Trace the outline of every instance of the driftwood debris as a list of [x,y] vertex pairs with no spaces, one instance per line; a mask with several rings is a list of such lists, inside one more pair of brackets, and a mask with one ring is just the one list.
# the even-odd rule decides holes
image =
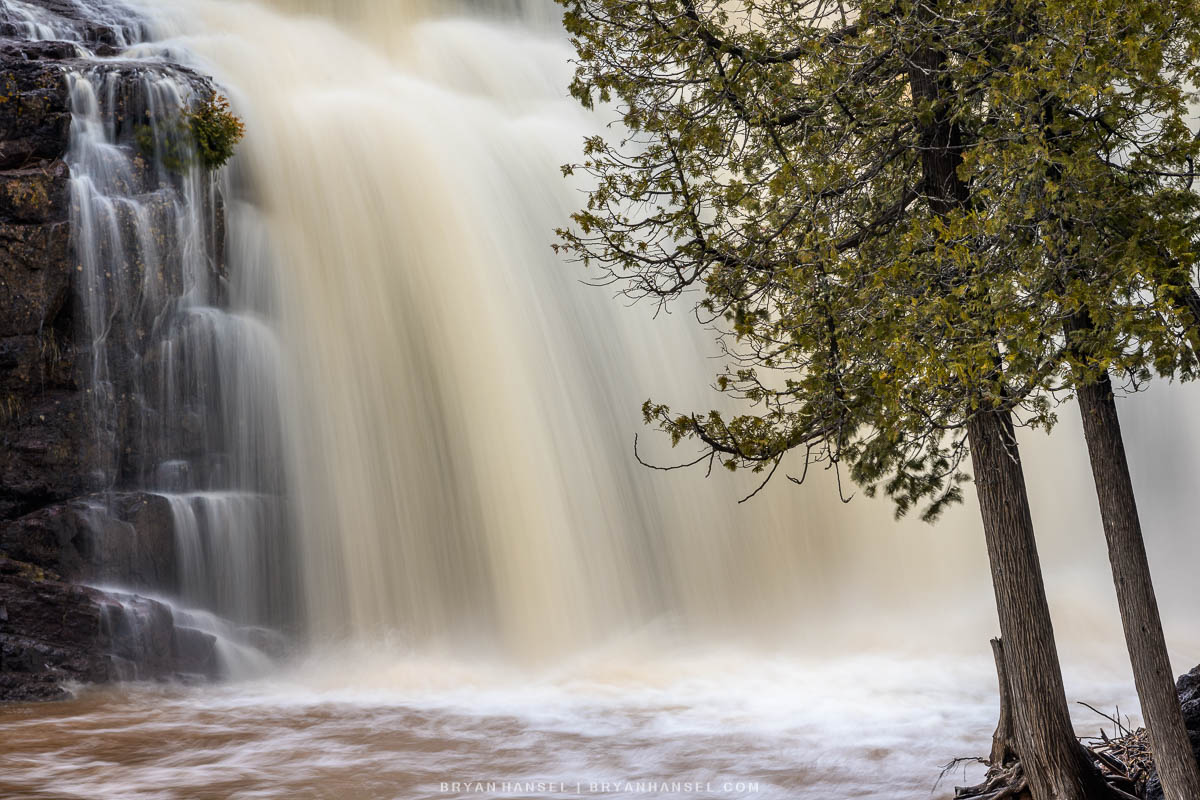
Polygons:
[[1112,715],[1106,714],[1085,703],[1081,703],[1114,725],[1114,735],[1110,738],[1102,728],[1097,737],[1087,738],[1083,741],[1102,766],[1106,780],[1134,797],[1141,798],[1146,796],[1146,784],[1153,771],[1153,758],[1147,732],[1144,728],[1132,729],[1122,722],[1119,709]]
[[[1087,740],[1080,744],[1080,756],[1097,768],[1090,770],[1088,796],[1101,800],[1138,800],[1144,796],[1145,781],[1150,771],[1149,745],[1144,731],[1131,731],[1116,717],[1100,714],[1116,725],[1117,737],[1111,739],[1102,731],[1099,739]],[[1011,692],[1003,644],[999,638],[991,641],[996,665],[1000,700],[999,720],[993,738],[987,773],[982,783],[974,786],[955,788],[955,800],[1033,800],[1019,757],[1013,732],[1014,720]]]

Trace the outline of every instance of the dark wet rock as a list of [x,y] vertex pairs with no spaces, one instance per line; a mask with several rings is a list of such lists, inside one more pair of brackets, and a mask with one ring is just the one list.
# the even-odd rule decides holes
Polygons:
[[1177,690],[1180,696],[1186,725],[1195,751],[1200,755],[1200,665],[1188,673],[1180,677],[1177,683]]
[[217,638],[211,633],[184,626],[175,627],[175,649],[176,659],[173,665],[173,671],[181,675],[191,676],[212,677],[219,675],[220,667],[217,656]]
[[[0,63],[4,67],[0,74],[0,169],[24,169],[43,161],[59,159],[66,151],[71,121],[64,65],[54,59],[66,56],[55,47],[0,47]],[[66,57],[74,57],[76,48],[68,46],[71,52]]]
[[47,60],[64,61],[76,58],[79,54],[79,49],[76,44],[68,41],[54,40],[28,41],[17,39],[0,40],[0,57],[8,61],[38,61]]
[[[1200,761],[1200,665],[1178,678],[1176,687],[1181,703],[1185,722],[1189,735],[1194,754]],[[1146,800],[1163,800],[1164,795],[1157,774],[1152,774],[1146,785]]]
[[165,592],[176,589],[176,556],[172,514],[168,501],[160,496],[142,493],[91,495],[46,507],[13,521],[0,524],[0,550],[17,559],[57,573],[66,580]]
[[69,144],[70,117],[64,68],[56,59],[77,57],[75,45],[46,42],[6,42],[0,45],[0,346],[0,520],[13,518],[39,507],[89,491],[88,448],[83,441],[83,396],[77,385],[78,355],[74,340],[75,328],[69,228],[69,173],[63,160]]
[[31,167],[0,172],[0,218],[19,224],[39,224],[65,221],[68,215],[69,194],[67,188],[68,170],[66,164],[59,159]]
[[217,676],[216,639],[208,634],[176,626],[172,609],[158,601],[134,595],[106,591],[60,581],[57,575],[35,566],[0,556],[0,701],[56,699],[65,695],[64,684],[172,678],[181,675]]
[[[131,154],[137,154],[136,135],[150,105],[145,84],[168,72],[202,93],[212,87],[209,78],[168,62],[138,60],[94,62],[86,49],[124,45],[141,35],[139,17],[117,0],[39,0],[38,21],[70,41],[20,41],[31,22],[0,7],[0,35],[18,37],[0,41],[0,523],[51,505],[113,486],[137,486],[165,460],[197,458],[211,443],[189,433],[187,414],[166,416],[155,408],[153,388],[164,375],[155,337],[183,290],[181,269],[165,269],[146,275],[144,260],[125,253],[97,253],[110,266],[112,284],[129,290],[103,297],[78,285],[82,270],[71,250],[69,169],[65,161],[70,142],[69,74],[104,70],[107,114]],[[131,241],[138,214],[148,215],[151,227],[165,232],[155,242],[161,262],[171,265],[183,257],[174,231],[177,196],[144,158],[135,157],[128,192],[139,199],[136,213],[131,204],[118,204],[116,224]],[[106,347],[99,355],[88,345],[82,296],[107,323]],[[224,226],[219,197],[210,198],[216,213],[210,233],[215,272],[223,272]],[[89,387],[93,358],[104,358],[105,396],[101,402]],[[173,452],[152,452],[147,443],[163,440],[165,431]]]
[[[87,431],[85,399],[80,393],[51,389],[39,392],[36,385],[24,394],[11,393],[1,400],[17,411],[6,420],[0,435],[0,522],[102,487],[105,480],[95,467],[96,458],[92,454],[95,444]],[[25,365],[35,370],[38,365]]]
[[69,231],[65,220],[58,223],[36,224],[16,224],[0,221],[0,314],[0,337],[35,334],[43,331],[48,323],[52,324],[67,300],[70,283],[68,240]]

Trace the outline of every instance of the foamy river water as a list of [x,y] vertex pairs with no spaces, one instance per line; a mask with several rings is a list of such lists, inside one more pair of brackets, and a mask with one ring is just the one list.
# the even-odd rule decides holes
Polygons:
[[[813,663],[765,654],[751,661],[744,652],[635,661],[622,653],[597,653],[568,665],[534,673],[408,656],[363,653],[361,658],[312,661],[266,680],[197,687],[158,685],[85,690],[68,702],[0,708],[0,797],[113,800],[231,800],[235,798],[338,798],[375,799],[495,797],[530,798],[854,798],[858,800],[912,800],[950,797],[953,785],[979,776],[979,767],[956,768],[934,789],[942,767],[954,758],[985,753],[996,714],[988,663],[865,656]],[[1086,699],[1102,708],[1120,704],[1119,687],[1089,687]],[[1100,719],[1080,707],[1080,731],[1098,731]]]

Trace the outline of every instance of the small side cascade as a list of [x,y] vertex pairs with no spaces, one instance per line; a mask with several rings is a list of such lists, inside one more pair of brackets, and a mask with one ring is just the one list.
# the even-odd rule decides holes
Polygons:
[[[268,624],[286,614],[286,598],[265,589],[261,578],[272,573],[277,563],[276,543],[269,536],[282,512],[277,499],[269,495],[229,491],[164,494],[171,505],[181,579],[180,597],[196,607],[208,608],[231,619]],[[222,555],[231,552],[239,554],[235,560]]]
[[171,674],[207,679],[251,677],[264,674],[272,665],[272,656],[286,653],[288,644],[282,635],[270,629],[241,626],[208,611],[182,607],[166,598],[145,596],[116,589],[102,589],[101,626],[108,648],[114,677],[120,680],[137,680]]
[[275,376],[278,360],[273,332],[250,310],[230,310],[223,251],[222,179],[199,166],[185,122],[192,99],[211,90],[203,78],[163,63],[106,61],[68,76],[73,117],[70,155],[74,250],[78,259],[80,295],[91,344],[88,375],[98,481],[110,492],[134,490],[159,494],[170,502],[175,524],[178,593],[184,601],[250,625],[282,625],[288,620],[282,580],[271,581],[287,564],[278,474]]
[[[81,524],[94,528],[93,547],[137,536],[138,530],[121,517],[133,498],[160,496],[170,509],[174,542],[143,542],[151,567],[132,573],[100,553],[94,580],[121,588],[103,588],[105,626],[121,678],[162,674],[160,660],[176,658],[181,671],[212,676],[251,672],[283,648],[273,631],[292,627],[291,577],[280,465],[278,343],[255,300],[241,300],[226,265],[225,196],[229,196],[230,170],[210,170],[200,162],[189,115],[214,94],[208,78],[170,62],[161,51],[140,44],[150,37],[143,17],[119,0],[0,0],[0,37],[73,43],[79,58],[63,62],[71,117],[69,148],[64,158],[69,170],[71,247],[75,272],[73,306],[88,438],[79,457],[89,466],[92,495],[79,503]],[[220,664],[205,664],[203,653],[215,653]],[[137,541],[120,553],[137,552]]]
[[138,595],[108,588],[101,605],[101,627],[108,648],[113,677],[119,680],[138,680],[170,673],[192,675],[203,678],[215,678],[228,673],[228,669],[217,662],[218,654],[215,637],[206,631],[184,624],[170,604]]

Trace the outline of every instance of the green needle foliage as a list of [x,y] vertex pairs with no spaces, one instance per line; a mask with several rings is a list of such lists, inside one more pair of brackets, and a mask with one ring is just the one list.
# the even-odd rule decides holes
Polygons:
[[223,166],[233,156],[236,145],[244,137],[244,124],[232,111],[228,101],[224,96],[214,93],[187,114],[187,120],[200,163],[208,170],[214,170]]
[[244,136],[244,124],[231,110],[228,100],[222,95],[212,92],[183,113],[180,118],[172,123],[159,125],[157,129],[149,124],[139,125],[135,133],[135,140],[140,151],[148,157],[158,159],[168,171],[181,175],[196,164],[208,171],[218,170],[234,155],[236,146]]
[[1050,428],[1057,399],[1108,372],[1136,389],[1154,373],[1191,377],[1197,371],[1196,222],[1200,206],[1191,185],[1200,144],[1185,122],[1200,74],[1200,7],[1192,0],[850,0],[559,0],[579,58],[571,93],[586,106],[610,105],[621,115],[612,136],[588,139],[583,162],[563,169],[589,173],[595,186],[557,247],[600,271],[630,296],[665,303],[684,297],[719,333],[730,361],[715,386],[745,403],[741,416],[678,412],[648,401],[644,416],[678,443],[690,439],[727,467],[773,474],[786,453],[847,468],[854,482],[892,497],[899,515],[917,506],[928,520],[961,497],[968,419],[982,411],[1011,409],[1021,424]]

